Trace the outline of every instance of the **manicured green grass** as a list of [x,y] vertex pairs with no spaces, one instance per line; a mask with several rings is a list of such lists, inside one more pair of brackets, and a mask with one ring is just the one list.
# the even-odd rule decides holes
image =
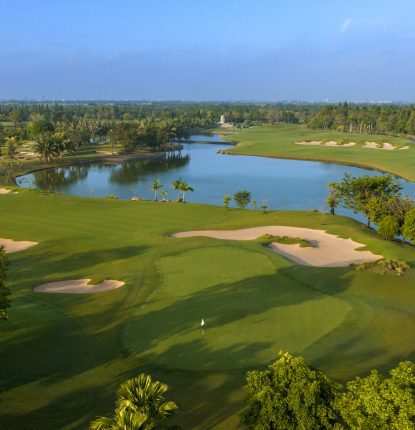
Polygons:
[[[382,240],[362,225],[350,219],[313,212],[271,212],[232,210],[203,205],[91,199],[21,190],[18,194],[0,195],[0,237],[40,242],[35,247],[10,255],[9,282],[13,292],[9,321],[0,324],[0,400],[1,404],[0,427],[15,430],[86,429],[89,421],[97,415],[109,413],[114,402],[114,390],[121,381],[143,371],[169,383],[171,397],[181,406],[176,421],[186,429],[237,429],[244,398],[243,388],[245,371],[250,368],[261,367],[273,360],[281,349],[304,356],[308,362],[340,380],[364,373],[374,366],[384,371],[403,359],[415,359],[415,278],[414,271],[402,278],[358,271],[353,268],[316,268],[297,265],[266,248],[258,241],[223,241],[200,237],[181,239],[170,237],[171,232],[206,229],[235,229],[263,225],[289,225],[322,229],[366,244],[374,253],[415,265],[415,249],[410,246]],[[125,281],[126,285],[120,289],[91,295],[42,294],[32,292],[34,287],[45,282],[89,277],[98,280],[108,277]],[[203,333],[200,327],[201,317],[207,322]]]
[[[281,125],[264,126],[236,131],[232,134],[224,134],[223,139],[238,142],[237,146],[225,151],[231,154],[257,155],[271,157],[328,161],[364,166],[390,172],[413,181],[415,180],[415,143],[406,139],[386,136],[349,133],[343,133],[310,129],[304,126],[294,125]],[[326,142],[330,140],[340,142],[347,140],[349,142],[356,142],[355,146],[347,147],[343,146],[335,147],[298,145],[294,142],[312,140]],[[364,141],[374,141],[378,143],[387,142],[398,147],[410,146],[410,149],[400,150],[402,149],[388,150],[363,148]]]

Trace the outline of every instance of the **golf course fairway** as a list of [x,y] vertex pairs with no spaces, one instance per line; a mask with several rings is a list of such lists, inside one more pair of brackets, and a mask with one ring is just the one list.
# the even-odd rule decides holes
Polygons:
[[[172,233],[196,230],[231,230],[262,226],[293,226],[322,230],[366,245],[365,250],[415,266],[414,246],[383,240],[362,224],[344,217],[326,215],[316,211],[300,212],[238,210],[204,205],[154,202],[140,202],[85,198],[22,189],[0,196],[0,238],[37,242],[35,246],[9,254],[8,284],[12,291],[9,321],[0,324],[0,398],[1,410],[0,429],[82,430],[97,416],[109,414],[113,406],[116,387],[127,378],[146,372],[170,385],[168,396],[180,406],[180,412],[171,420],[186,429],[237,429],[243,407],[245,370],[264,367],[277,357],[280,350],[304,356],[308,363],[340,381],[364,374],[374,367],[384,372],[403,360],[415,360],[415,271],[401,277],[357,270],[353,267],[315,267],[300,265],[267,248],[257,240],[221,240],[205,237],[173,238]],[[71,280],[90,279],[94,285],[109,279],[126,283],[121,288],[90,294],[65,294],[39,293],[33,290],[41,284]],[[307,148],[292,144],[292,151],[353,151],[354,148]],[[202,331],[200,324],[202,317],[206,323]]]
[[[388,136],[317,130],[299,125],[276,124],[272,126],[262,126],[223,133],[224,140],[235,141],[238,145],[223,152],[235,155],[252,155],[303,160],[311,160],[333,162],[371,168],[391,173],[415,182],[415,142],[406,138]],[[321,145],[306,145],[297,143],[306,141],[321,142]],[[380,149],[384,143],[389,143],[395,150],[386,150]],[[379,149],[369,149],[367,142],[378,145]],[[327,146],[324,142],[333,143],[337,142],[340,144]],[[356,145],[347,146],[351,142]],[[221,133],[220,129],[216,131]]]

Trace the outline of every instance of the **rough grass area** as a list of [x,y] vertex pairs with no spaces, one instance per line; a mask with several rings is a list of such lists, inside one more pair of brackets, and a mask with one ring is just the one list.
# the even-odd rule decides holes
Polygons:
[[310,241],[297,237],[281,236],[277,236],[269,234],[264,234],[266,235],[261,236],[258,240],[266,246],[272,243],[273,242],[284,244],[299,244],[301,248],[302,247],[315,247],[315,245]]
[[380,261],[370,263],[366,263],[356,266],[356,270],[361,271],[368,271],[385,275],[394,275],[400,277],[408,274],[410,270],[410,266],[406,262],[393,260],[378,260]]
[[[237,141],[238,145],[223,151],[230,154],[253,155],[283,158],[325,161],[335,162],[373,168],[388,172],[415,181],[415,143],[409,139],[379,135],[373,135],[316,130],[298,125],[287,125],[279,124],[274,126],[261,126],[235,131],[231,134],[224,134],[223,139],[231,141]],[[362,147],[366,141],[381,143],[387,142],[399,148],[410,146],[405,150],[373,150]],[[334,141],[341,143],[338,147],[328,147],[323,144],[318,146],[296,145],[297,141],[319,141],[323,142]],[[356,146],[343,146],[349,142],[356,142]]]
[[[412,246],[382,240],[362,225],[350,219],[313,212],[268,212],[233,210],[204,205],[92,199],[22,190],[0,196],[0,237],[37,241],[39,245],[10,255],[9,285],[13,291],[9,322],[0,324],[0,427],[10,430],[85,430],[94,416],[109,414],[113,407],[115,389],[120,382],[140,372],[147,372],[171,385],[169,395],[180,405],[181,411],[176,420],[184,429],[237,429],[240,412],[244,406],[243,388],[246,370],[267,365],[281,349],[304,356],[309,363],[339,380],[366,373],[375,367],[385,371],[404,359],[415,360],[415,277],[413,271],[402,277],[383,276],[367,271],[359,272],[353,268],[319,268],[298,265],[254,241],[220,241],[202,236],[180,241],[170,236],[171,232],[212,229],[230,230],[265,225],[288,225],[320,229],[367,245],[367,249],[386,258],[415,264],[415,250]],[[39,294],[32,291],[35,286],[59,280],[92,278],[94,283],[107,278],[125,281],[126,285],[116,290],[89,295]],[[206,322],[204,333],[199,327],[202,317]]]

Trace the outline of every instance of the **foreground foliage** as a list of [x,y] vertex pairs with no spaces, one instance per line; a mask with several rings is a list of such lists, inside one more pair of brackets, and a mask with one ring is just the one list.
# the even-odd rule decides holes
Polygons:
[[411,362],[402,362],[395,368],[390,371],[390,377],[384,377],[374,370],[365,378],[358,377],[347,383],[345,388],[329,379],[322,373],[309,367],[301,357],[294,357],[287,353],[280,353],[279,359],[264,370],[248,372],[246,389],[248,396],[248,407],[243,420],[251,429],[260,430],[315,430],[319,429],[382,430],[409,430],[415,428],[415,364]]
[[248,396],[248,409],[243,420],[251,429],[260,430],[272,429],[287,430],[331,429],[338,419],[338,414],[332,405],[338,389],[324,374],[309,367],[301,357],[293,357],[287,353],[280,353],[279,359],[263,371],[254,371],[248,372],[246,389]]
[[139,376],[128,380],[121,384],[117,391],[117,397],[116,406],[113,418],[100,417],[91,423],[90,430],[150,430],[162,423],[177,410],[177,405],[171,401],[165,401],[164,395],[168,390],[168,385],[158,381],[153,381],[150,375],[140,374]]

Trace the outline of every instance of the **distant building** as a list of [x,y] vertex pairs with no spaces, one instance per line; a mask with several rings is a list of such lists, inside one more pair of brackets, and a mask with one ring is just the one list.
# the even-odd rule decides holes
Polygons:
[[231,123],[227,123],[226,120],[225,114],[222,114],[220,117],[219,126],[225,128],[233,128],[233,124]]

